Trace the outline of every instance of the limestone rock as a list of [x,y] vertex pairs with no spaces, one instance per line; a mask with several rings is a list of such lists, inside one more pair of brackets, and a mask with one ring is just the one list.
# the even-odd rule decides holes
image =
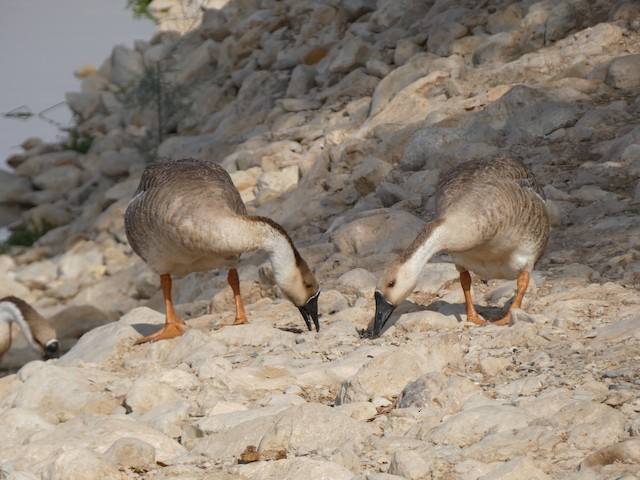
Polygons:
[[100,413],[109,414],[113,412],[118,405],[113,397],[101,391],[75,371],[47,364],[41,363],[35,365],[29,364],[21,370],[21,378],[24,383],[18,394],[12,403],[15,407],[27,409],[38,412],[42,417],[52,422],[62,422],[82,413]]
[[340,251],[347,254],[369,255],[375,253],[387,251],[401,252],[408,246],[425,224],[413,215],[402,211],[390,211],[386,213],[373,214],[353,221],[336,229],[333,235],[333,240]]
[[109,459],[114,463],[123,467],[134,468],[148,468],[155,464],[155,448],[150,444],[137,438],[127,437],[122,437],[114,442],[104,453],[104,456]]
[[462,411],[447,418],[442,424],[431,432],[429,439],[438,444],[457,445],[463,447],[476,442],[490,432],[499,432],[527,426],[532,421],[532,417],[524,411],[509,406],[495,405],[486,405]]
[[121,474],[116,465],[102,458],[92,451],[85,448],[78,448],[72,450],[63,452],[58,455],[48,469],[48,473],[51,478],[72,478],[81,476],[84,478],[97,480],[99,479],[120,480]]
[[[395,397],[409,381],[422,373],[428,368],[419,356],[411,352],[392,351],[374,358],[362,367],[351,380],[343,383],[336,399],[336,404],[350,403],[356,401],[369,401],[374,394],[382,396]],[[391,374],[392,369],[397,374]]]
[[606,84],[612,87],[623,89],[638,87],[638,78],[640,78],[640,55],[635,55],[629,55],[617,58],[610,63],[605,80]]
[[111,80],[120,87],[124,88],[129,87],[142,78],[143,74],[143,66],[142,57],[140,53],[123,45],[119,45],[113,48],[111,56]]
[[9,172],[0,169],[0,204],[15,204],[19,202],[22,197],[32,190],[30,183],[26,178],[18,178]]
[[258,480],[267,480],[275,477],[285,480],[292,480],[303,477],[318,478],[329,478],[337,480],[350,480],[353,476],[352,472],[344,467],[334,462],[322,461],[312,459],[305,457],[296,458],[254,463],[234,468],[237,473],[246,477]]

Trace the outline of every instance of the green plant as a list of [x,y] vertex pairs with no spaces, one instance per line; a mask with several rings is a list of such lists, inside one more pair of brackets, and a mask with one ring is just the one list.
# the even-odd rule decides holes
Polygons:
[[24,223],[19,225],[16,229],[14,229],[8,239],[6,239],[4,243],[0,244],[0,254],[5,253],[9,250],[11,246],[31,246],[41,237],[50,230],[56,227],[56,226],[49,224],[44,224],[41,228],[36,228]]
[[62,149],[67,150],[72,150],[84,154],[88,152],[95,137],[95,136],[87,132],[82,132],[76,127],[72,127],[74,128],[69,129],[69,138],[61,144]]
[[151,14],[148,7],[152,0],[127,0],[126,8],[132,10],[134,18],[146,18],[150,19],[155,22],[156,22],[155,18]]
[[[188,113],[188,109],[184,108],[182,102],[188,90],[187,86],[171,84],[168,79],[168,69],[164,66],[164,62],[161,61],[150,67],[145,67],[142,75],[134,86],[129,89],[123,96],[123,103],[127,109],[132,110],[146,111],[149,116],[149,131],[146,138],[139,140],[136,146],[142,155],[148,158],[153,158],[158,145],[164,141],[167,136],[175,132],[179,123]],[[194,82],[189,87],[194,88]]]

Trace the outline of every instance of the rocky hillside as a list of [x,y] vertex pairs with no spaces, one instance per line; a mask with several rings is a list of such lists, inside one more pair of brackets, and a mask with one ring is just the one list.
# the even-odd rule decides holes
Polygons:
[[[22,153],[9,159],[13,174],[0,173],[0,203],[27,207],[22,223],[33,231],[48,231],[31,247],[14,247],[0,257],[0,295],[22,296],[55,325],[65,354],[60,360],[38,361],[17,330],[12,349],[3,358],[0,386],[0,479],[273,479],[392,480],[639,479],[640,460],[640,3],[630,0],[494,0],[480,1],[352,0],[329,2],[306,0],[231,0],[207,11],[183,34],[164,28],[151,40],[117,48],[98,70],[85,72],[81,91],[67,94],[67,101],[80,120],[63,147],[28,139]],[[145,165],[156,157],[212,159],[227,168],[252,214],[268,215],[285,226],[322,285],[320,333],[306,331],[297,311],[271,284],[265,255],[246,255],[238,271],[250,325],[218,328],[233,321],[233,298],[223,270],[187,276],[175,285],[174,298],[189,330],[180,338],[134,347],[133,341],[164,321],[158,277],[131,251],[124,234],[123,213]],[[551,240],[513,324],[507,327],[468,325],[457,273],[445,254],[432,259],[413,295],[393,314],[391,327],[375,339],[363,333],[372,322],[374,285],[385,265],[408,245],[432,212],[434,186],[441,170],[471,158],[511,155],[529,164],[544,187],[552,226]],[[514,293],[514,282],[475,280],[472,290],[481,315],[496,320]],[[166,0],[155,11],[171,11],[172,1]]]

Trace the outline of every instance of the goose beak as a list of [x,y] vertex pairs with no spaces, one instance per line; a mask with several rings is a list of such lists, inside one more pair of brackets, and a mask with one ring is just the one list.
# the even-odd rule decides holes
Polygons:
[[317,332],[319,332],[318,305],[318,301],[320,290],[314,295],[302,306],[298,307],[301,314],[310,332],[312,329],[312,320]]
[[374,323],[374,336],[378,337],[381,331],[395,308],[395,306],[386,300],[380,291],[376,290],[374,296],[375,300],[376,308]]
[[45,346],[43,355],[43,359],[46,360],[54,358],[59,358],[59,344],[57,340],[50,340]]

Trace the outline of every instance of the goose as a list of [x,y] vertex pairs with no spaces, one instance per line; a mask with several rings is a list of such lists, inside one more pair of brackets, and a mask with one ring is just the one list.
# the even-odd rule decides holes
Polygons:
[[9,349],[11,345],[11,323],[16,322],[19,326],[31,347],[42,356],[45,360],[59,357],[59,344],[56,338],[56,331],[40,314],[25,301],[15,296],[8,296],[0,299],[0,359]]
[[189,158],[180,160],[158,160],[145,167],[139,185],[125,211],[125,233],[133,251],[159,275],[165,303],[165,325],[160,331],[137,340],[137,344],[176,337],[184,334],[184,323],[174,311],[171,293],[172,277],[180,277],[190,273],[228,267],[227,280],[234,294],[236,315],[234,325],[248,323],[240,293],[237,265],[241,253],[263,250],[267,253],[274,269],[274,280],[286,298],[297,306],[309,330],[314,326],[319,331],[318,309],[319,285],[309,267],[282,226],[266,217],[248,215],[244,204],[228,173],[221,166],[206,160]]
[[530,280],[530,272],[545,250],[549,235],[549,224],[544,193],[528,167],[518,160],[506,157],[500,157],[488,161],[474,160],[461,163],[442,174],[436,188],[434,217],[399,257],[388,265],[378,283],[374,296],[376,307],[374,322],[374,335],[378,336],[394,309],[411,294],[426,263],[436,253],[445,252],[450,255],[458,271],[465,300],[467,320],[479,325],[487,325],[486,321],[480,318],[472,302],[470,271],[485,279],[516,279],[516,295],[506,315],[492,324],[505,325],[510,323],[512,309],[520,308]]

